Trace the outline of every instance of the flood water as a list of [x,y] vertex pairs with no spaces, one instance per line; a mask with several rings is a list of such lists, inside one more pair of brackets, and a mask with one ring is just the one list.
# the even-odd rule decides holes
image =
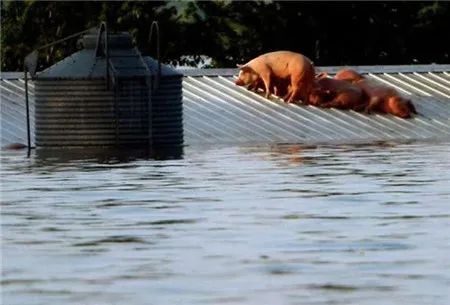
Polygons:
[[2,151],[2,168],[1,216],[2,226],[2,296],[4,305],[68,304],[72,305],[133,304],[359,304],[450,304],[450,143],[384,143],[375,145],[350,145],[320,146],[282,145],[199,147],[185,147],[183,158],[174,160],[148,160],[140,158],[126,162],[114,159],[64,160],[55,159],[45,160],[34,154],[28,159],[23,151]]

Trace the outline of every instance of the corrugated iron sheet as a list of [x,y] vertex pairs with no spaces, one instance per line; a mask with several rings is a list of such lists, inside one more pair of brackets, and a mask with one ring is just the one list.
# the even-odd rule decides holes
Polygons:
[[[2,77],[0,83],[0,96],[1,100],[0,105],[0,112],[1,116],[0,123],[1,130],[0,131],[1,147],[11,143],[18,143],[27,144],[26,116],[25,99],[25,90],[24,86],[23,73],[2,73]],[[29,82],[30,110],[30,121],[32,144],[34,147],[34,84]]]
[[[268,100],[260,95],[234,85],[236,70],[216,70],[212,73],[199,71],[186,71],[183,85],[184,93],[184,105],[185,139],[186,143],[234,143],[238,142],[317,143],[347,143],[395,140],[435,140],[450,139],[450,81],[449,66],[430,65],[429,66],[352,67],[357,70],[366,73],[368,77],[394,87],[405,95],[411,97],[419,114],[412,119],[402,119],[391,115],[373,114],[369,115],[356,112],[333,109],[323,109],[311,106],[287,104],[275,97]],[[333,73],[343,67],[324,67],[317,70]]]
[[[207,143],[213,144],[228,143],[349,143],[400,140],[450,140],[450,65],[429,65],[422,66],[353,67],[366,74],[371,78],[393,87],[412,99],[419,114],[411,119],[403,119],[390,115],[374,114],[368,115],[351,111],[332,109],[323,109],[312,106],[287,104],[274,97],[269,100],[260,95],[233,84],[237,69],[186,70],[183,82],[183,120],[185,145]],[[24,92],[22,74],[3,74],[1,82],[1,146],[16,142],[25,143],[26,139]],[[34,115],[33,84],[30,84],[32,123]],[[343,67],[321,67],[319,71],[335,72]]]

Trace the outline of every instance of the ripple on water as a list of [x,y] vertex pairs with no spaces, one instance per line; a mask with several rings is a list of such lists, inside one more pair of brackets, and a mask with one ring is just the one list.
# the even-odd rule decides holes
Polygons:
[[378,291],[391,291],[395,290],[395,287],[389,286],[380,286],[382,285],[374,286],[359,286],[353,285],[333,284],[330,283],[328,284],[308,285],[308,288],[312,289],[325,290],[331,291],[346,292],[355,292],[359,290]]
[[196,223],[200,221],[200,219],[164,219],[166,220],[148,221],[144,221],[135,223],[135,225],[141,226],[144,225],[156,226],[167,225],[188,224],[192,224]]
[[123,236],[120,235],[116,236],[111,236],[104,238],[93,240],[82,242],[74,243],[73,246],[78,247],[95,246],[99,246],[105,244],[114,244],[118,243],[119,244],[130,243],[147,244],[151,244],[151,242],[147,241],[142,238],[134,236]]

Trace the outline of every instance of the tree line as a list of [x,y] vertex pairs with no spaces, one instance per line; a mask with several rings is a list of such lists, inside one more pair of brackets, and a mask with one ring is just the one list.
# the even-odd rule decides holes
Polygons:
[[[276,50],[290,50],[304,54],[313,60],[316,65],[373,65],[449,63],[450,45],[448,34],[450,27],[450,2],[311,2],[265,1],[134,1],[115,2],[95,1],[51,2],[37,1],[1,1],[1,71],[22,71],[24,57],[35,48],[91,27],[96,26],[102,21],[106,21],[111,31],[129,31],[144,54],[154,55],[154,46],[150,46],[148,40],[150,25],[153,20],[158,20],[161,30],[161,51],[163,62],[178,65],[197,65],[205,56],[211,58],[210,67],[234,67],[236,63],[243,63],[260,54]],[[54,63],[77,50],[77,44],[72,40],[45,50],[40,60],[45,66]]]

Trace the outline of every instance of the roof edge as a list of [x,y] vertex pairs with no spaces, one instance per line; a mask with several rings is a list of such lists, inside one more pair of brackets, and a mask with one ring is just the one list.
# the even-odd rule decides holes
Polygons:
[[[362,73],[397,73],[428,72],[450,72],[450,64],[428,64],[424,65],[389,65],[367,66],[319,66],[315,69],[320,72],[325,71],[333,73],[345,68],[354,69]],[[220,68],[202,69],[194,68],[192,69],[173,69],[185,76],[230,76],[238,74],[238,68]],[[4,72],[0,71],[0,79],[20,79],[24,77],[23,72]]]
[[[318,72],[326,71],[330,73],[335,73],[340,70],[345,68],[354,69],[362,73],[393,73],[432,72],[450,72],[450,64],[428,64],[426,65],[391,65],[369,66],[317,66],[316,69]],[[230,76],[238,74],[239,69],[235,68],[213,69],[192,69],[177,69],[186,76]]]

